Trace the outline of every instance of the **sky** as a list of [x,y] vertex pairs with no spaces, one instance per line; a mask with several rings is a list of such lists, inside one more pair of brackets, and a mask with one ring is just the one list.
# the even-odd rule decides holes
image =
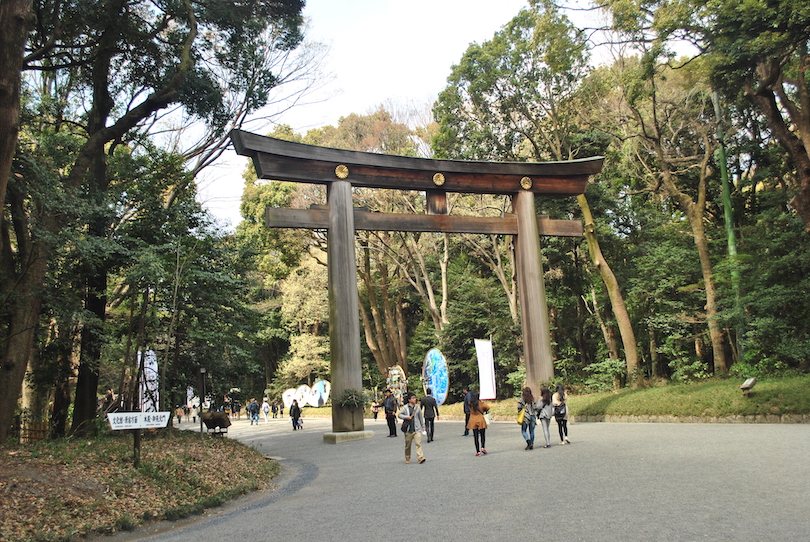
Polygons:
[[[292,108],[275,120],[303,134],[310,129],[328,125],[337,125],[338,119],[352,113],[367,114],[386,102],[402,104],[431,104],[444,88],[452,66],[457,63],[470,44],[486,42],[527,4],[525,0],[358,0],[307,0],[303,13],[309,20],[307,39],[324,43],[330,48],[324,69],[335,77],[319,94],[320,103]],[[239,206],[243,185],[242,174],[249,160],[230,150],[199,179],[199,199],[214,216],[233,227],[240,221]],[[265,133],[273,129],[269,125]]]

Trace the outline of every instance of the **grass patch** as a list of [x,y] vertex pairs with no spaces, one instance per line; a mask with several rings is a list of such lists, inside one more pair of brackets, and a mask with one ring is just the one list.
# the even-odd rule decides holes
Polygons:
[[144,434],[141,445],[141,464],[136,470],[132,465],[133,437],[128,431],[87,439],[65,439],[24,447],[8,447],[0,450],[0,540],[51,542],[122,531],[131,531],[144,522],[163,519],[176,520],[222,504],[245,493],[264,488],[281,471],[278,463],[267,459],[255,450],[233,440],[185,431],[170,430]]
[[[737,379],[712,379],[689,383],[664,383],[653,386],[587,395],[570,395],[568,403],[571,414],[592,416],[609,415],[694,416],[721,417],[737,415],[765,415],[810,414],[810,374],[796,377],[774,378],[760,378],[749,397],[745,397],[739,388],[742,381]],[[517,414],[516,404],[517,398],[486,402],[491,406],[491,412],[495,419],[510,419]],[[441,405],[439,409],[443,418],[463,418],[463,403]],[[306,407],[303,415],[307,417],[331,417],[331,407],[316,408]],[[371,418],[370,408],[366,408],[365,419]],[[378,419],[384,419],[382,412]]]

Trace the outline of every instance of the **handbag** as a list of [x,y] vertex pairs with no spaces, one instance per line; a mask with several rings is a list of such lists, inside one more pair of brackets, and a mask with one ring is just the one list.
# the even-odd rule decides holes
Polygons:
[[491,424],[492,422],[492,417],[488,410],[484,414],[485,424],[486,422],[487,426]]
[[554,415],[556,419],[560,420],[565,418],[567,414],[567,408],[565,403],[561,403],[560,405],[556,405],[554,408]]
[[[407,419],[403,421],[400,428],[403,434],[409,432],[409,430],[412,426],[411,422],[413,422],[413,418],[409,419]],[[410,413],[412,417],[415,413],[415,409]]]
[[521,425],[524,423],[525,409],[521,409],[518,414],[517,417],[517,423]]

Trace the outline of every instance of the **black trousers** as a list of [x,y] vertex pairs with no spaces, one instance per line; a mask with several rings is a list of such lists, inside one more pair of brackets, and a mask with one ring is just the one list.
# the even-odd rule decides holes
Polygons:
[[470,415],[470,411],[466,411],[465,414],[465,426],[464,435],[469,435],[469,429],[467,428],[469,421]]
[[386,413],[386,420],[388,425],[389,431],[389,435],[396,436],[396,416],[392,413]]
[[425,418],[425,423],[427,435],[427,441],[430,442],[433,440],[434,432],[434,424],[435,418]]

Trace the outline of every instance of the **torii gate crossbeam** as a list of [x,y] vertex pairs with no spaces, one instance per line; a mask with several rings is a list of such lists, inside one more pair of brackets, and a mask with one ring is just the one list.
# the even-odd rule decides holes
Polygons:
[[[320,147],[284,141],[236,130],[230,135],[238,154],[252,157],[258,178],[326,184],[328,206],[317,206],[309,210],[267,209],[266,224],[270,227],[327,229],[332,393],[337,398],[346,388],[361,389],[362,385],[354,232],[358,229],[393,231],[419,231],[516,234],[517,271],[528,385],[537,393],[540,382],[553,378],[548,315],[543,278],[540,235],[582,236],[581,221],[552,220],[535,214],[535,194],[549,196],[570,196],[584,193],[589,177],[602,171],[603,157],[561,162],[520,163],[441,160],[385,155]],[[352,186],[425,191],[427,199],[427,215],[386,214],[365,212],[352,206]],[[448,216],[446,202],[446,192],[501,194],[512,196],[513,214],[498,218]],[[334,433],[363,431],[363,420],[353,420],[351,414],[333,406],[333,429]]]

